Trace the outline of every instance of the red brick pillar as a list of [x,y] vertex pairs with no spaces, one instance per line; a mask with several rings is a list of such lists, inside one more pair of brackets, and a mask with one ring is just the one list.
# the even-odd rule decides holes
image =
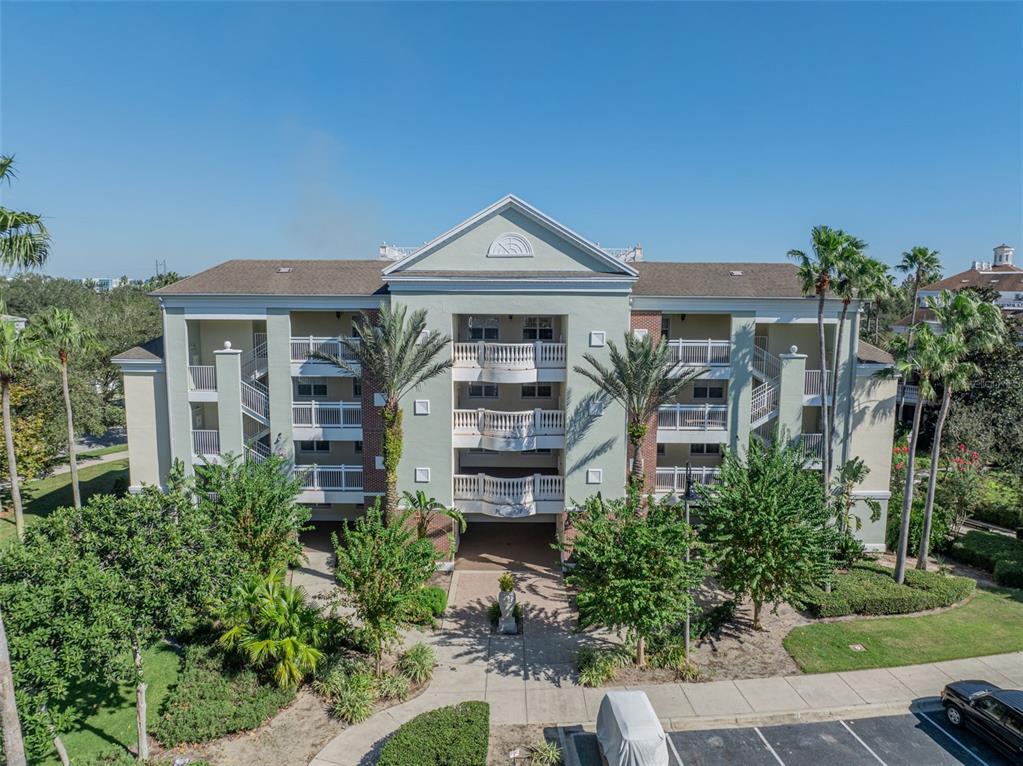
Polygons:
[[[655,484],[657,456],[657,446],[656,441],[657,423],[656,414],[650,421],[642,456],[644,463],[644,490],[653,491]],[[630,321],[631,330],[646,330],[648,335],[656,342],[660,342],[661,322],[661,311],[632,311]],[[632,458],[632,450],[628,449],[627,459],[631,462]],[[627,474],[629,470],[628,464],[626,468]]]

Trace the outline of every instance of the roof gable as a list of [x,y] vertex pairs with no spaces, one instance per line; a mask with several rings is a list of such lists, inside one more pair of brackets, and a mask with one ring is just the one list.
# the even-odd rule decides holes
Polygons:
[[636,277],[636,270],[611,256],[599,247],[513,195],[508,195],[419,248],[408,256],[384,269],[383,275],[404,275],[476,272],[482,278],[501,272],[526,271],[541,275],[546,272],[584,277],[590,274],[607,276]]

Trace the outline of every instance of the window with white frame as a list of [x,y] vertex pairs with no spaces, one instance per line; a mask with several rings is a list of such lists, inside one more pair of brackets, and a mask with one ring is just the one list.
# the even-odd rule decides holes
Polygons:
[[660,333],[662,339],[668,339],[670,335],[670,331],[671,321],[670,315],[661,315],[661,326]]
[[299,452],[307,452],[324,453],[330,451],[330,443],[326,441],[297,441]]
[[497,398],[498,394],[498,384],[477,382],[468,384],[468,398],[473,399],[488,399]]
[[554,321],[553,317],[547,316],[533,316],[524,318],[522,332],[523,340],[532,341],[552,341],[554,338]]
[[721,385],[702,385],[695,385],[693,389],[693,396],[694,400],[702,401],[721,400],[724,398],[724,387]]
[[316,382],[300,380],[296,382],[296,392],[299,397],[323,397],[327,396],[327,384],[324,382]]
[[521,386],[521,398],[526,399],[548,399],[552,397],[552,386],[549,384],[525,384]]
[[695,455],[719,455],[721,447],[720,443],[710,443],[706,444],[698,443],[690,444],[690,454]]
[[468,321],[469,341],[495,341],[499,339],[499,321],[497,317],[493,316],[469,316]]

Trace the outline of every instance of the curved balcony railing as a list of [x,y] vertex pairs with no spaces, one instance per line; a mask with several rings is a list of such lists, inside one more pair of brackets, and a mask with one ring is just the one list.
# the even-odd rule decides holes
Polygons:
[[335,491],[361,491],[363,487],[363,466],[335,465],[295,465],[293,474],[301,481],[303,489],[310,490]]
[[293,425],[311,427],[357,428],[362,426],[361,402],[341,402],[309,401],[307,402],[293,402]]
[[564,411],[536,409],[532,410],[509,412],[481,409],[460,409],[454,411],[454,433],[512,438],[521,438],[540,435],[562,435],[565,431]]
[[699,404],[670,404],[659,407],[658,412],[658,428],[666,430],[695,430],[699,431],[722,430],[727,429],[727,407],[723,405]]
[[[671,467],[657,467],[655,471],[655,490],[659,493],[673,493],[684,492],[686,488],[686,466],[673,466]],[[695,466],[690,468],[693,483],[707,485],[717,481],[720,476],[720,467]]]
[[730,340],[700,339],[668,339],[669,358],[672,363],[687,366],[721,366],[730,364],[730,352],[731,344]]
[[455,367],[472,367],[513,370],[524,370],[542,368],[564,368],[566,363],[566,344],[543,341],[520,343],[497,343],[478,341],[480,342],[462,342],[453,344],[453,363]]
[[495,505],[527,505],[540,501],[558,501],[564,499],[564,477],[555,475],[546,475],[536,474],[524,477],[508,478],[495,477],[484,474],[465,475],[457,473],[454,477],[454,500],[480,501]]
[[[349,362],[357,361],[356,357],[348,347],[337,337],[301,336],[292,336],[290,343],[290,353],[292,362],[303,362],[308,360],[316,353],[324,353]],[[359,339],[354,337],[347,339],[351,342],[358,343]]]

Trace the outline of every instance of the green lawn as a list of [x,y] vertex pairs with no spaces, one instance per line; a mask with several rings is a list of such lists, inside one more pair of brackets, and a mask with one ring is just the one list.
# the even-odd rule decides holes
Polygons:
[[[88,762],[101,754],[120,748],[134,748],[137,742],[135,718],[135,687],[112,684],[108,686],[94,686],[81,689],[81,698],[87,701],[88,713],[84,719],[76,722],[63,738],[72,763]],[[168,644],[161,644],[145,652],[144,661],[149,685],[147,695],[148,710],[147,719],[150,727],[158,717],[160,706],[170,686],[176,682],[179,671],[179,656]],[[59,760],[55,753],[40,766],[59,766]]]
[[[69,472],[26,483],[22,490],[27,525],[48,514],[57,508],[73,504]],[[123,459],[97,465],[83,467],[79,472],[79,477],[83,500],[87,499],[91,494],[110,492],[119,478],[128,478],[128,459]],[[0,544],[16,534],[13,511],[0,518]]]
[[114,453],[127,451],[129,445],[125,444],[118,444],[100,448],[84,451],[77,453],[77,458],[94,458],[103,456]]
[[[899,666],[1023,650],[1023,591],[1004,589],[978,589],[974,597],[964,605],[932,615],[861,619],[815,624],[795,628],[783,639],[785,648],[803,670],[812,673]],[[866,651],[855,651],[849,647],[855,644],[863,645]]]

